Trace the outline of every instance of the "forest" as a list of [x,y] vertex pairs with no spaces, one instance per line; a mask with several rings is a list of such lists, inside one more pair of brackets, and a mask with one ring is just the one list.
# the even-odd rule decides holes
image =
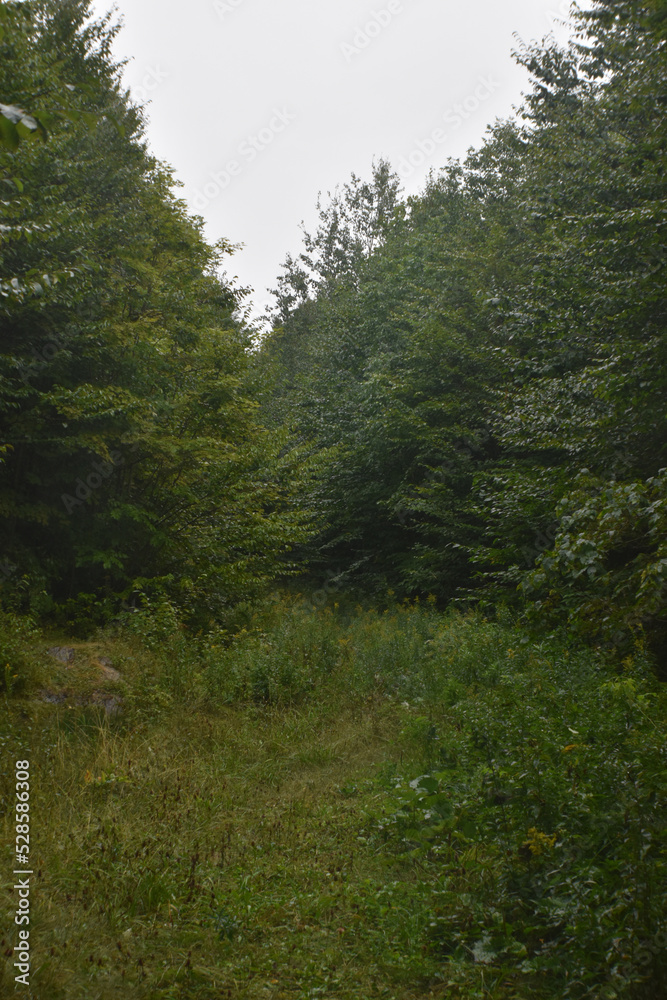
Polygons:
[[[113,56],[116,17],[94,18],[89,0],[0,2],[0,719],[4,881],[18,865],[16,761],[30,764],[31,870],[29,993],[38,1000],[274,998],[344,1000],[439,998],[657,1000],[666,977],[667,394],[665,196],[667,72],[665,0],[597,0],[575,13],[570,44],[520,43],[514,55],[530,82],[520,111],[491,126],[480,148],[433,171],[420,195],[406,197],[392,164],[381,158],[318,201],[316,225],[282,267],[265,321],[252,320],[250,292],[226,277],[232,243],[206,241],[204,219],[189,212],[172,170],[148,149],[146,109],[134,103]],[[20,995],[28,981],[15,981],[16,899],[0,919],[3,996]]]

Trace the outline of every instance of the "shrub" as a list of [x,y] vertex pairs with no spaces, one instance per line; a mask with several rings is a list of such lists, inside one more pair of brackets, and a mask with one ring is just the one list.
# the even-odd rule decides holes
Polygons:
[[38,635],[38,631],[32,619],[7,612],[0,611],[0,690],[9,695],[22,692],[33,675],[36,664],[29,647]]
[[206,685],[210,697],[228,702],[243,700],[276,704],[289,704],[297,702],[316,690],[319,684],[330,676],[341,659],[340,625],[331,611],[315,613],[292,601],[286,600],[277,613],[269,611],[257,616],[249,629],[243,628],[229,643],[224,635],[212,636],[203,645],[202,655],[206,670]]
[[574,652],[553,642],[530,646],[519,631],[488,623],[449,618],[434,641],[436,667],[460,685],[457,703],[433,708],[430,718],[413,721],[411,736],[414,740],[418,722],[429,746],[427,772],[399,780],[377,829],[391,850],[418,858],[425,905],[430,906],[430,948],[445,961],[487,965],[499,974],[549,975],[564,998],[590,996],[592,988],[609,987],[609,996],[653,996],[664,971],[664,948],[648,948],[661,926],[667,837],[661,816],[667,796],[663,735],[656,724],[663,695],[652,679],[649,663],[628,658],[620,674],[587,651]]

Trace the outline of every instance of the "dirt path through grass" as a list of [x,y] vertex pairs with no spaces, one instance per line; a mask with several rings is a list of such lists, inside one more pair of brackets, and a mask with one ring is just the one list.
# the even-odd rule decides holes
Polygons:
[[[17,729],[25,726],[27,713],[40,744],[32,759],[38,781],[33,808],[39,873],[34,894],[34,991],[39,1000],[104,1000],[111,997],[218,998],[393,997],[402,999],[424,994],[401,988],[386,968],[391,942],[372,914],[383,909],[382,893],[388,877],[387,864],[367,846],[364,830],[367,808],[378,808],[377,774],[397,759],[395,711],[370,699],[353,709],[313,704],[302,710],[229,709],[220,713],[180,712],[127,728],[120,720],[109,722],[71,700],[60,705],[33,704],[12,720]],[[3,927],[6,946],[12,931]]]
[[[30,760],[31,982],[34,1000],[261,1000],[414,1000],[430,997],[464,1000],[582,1000],[599,988],[607,996],[652,1000],[654,984],[664,981],[660,921],[664,907],[665,695],[639,652],[621,671],[564,640],[536,645],[520,628],[471,615],[439,614],[406,605],[392,614],[362,611],[347,620],[288,607],[227,643],[198,642],[177,632],[170,638],[120,636],[76,646],[73,660],[48,659],[38,637],[29,688],[6,700],[0,730],[5,872],[13,870],[15,760]],[[0,930],[5,959],[0,996],[14,996],[15,895],[10,891]]]

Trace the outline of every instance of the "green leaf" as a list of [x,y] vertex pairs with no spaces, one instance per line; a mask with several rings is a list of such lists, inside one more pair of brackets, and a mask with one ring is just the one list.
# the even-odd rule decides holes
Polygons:
[[20,137],[15,124],[13,120],[6,116],[2,110],[4,106],[0,106],[0,144],[14,152],[18,149],[20,141]]

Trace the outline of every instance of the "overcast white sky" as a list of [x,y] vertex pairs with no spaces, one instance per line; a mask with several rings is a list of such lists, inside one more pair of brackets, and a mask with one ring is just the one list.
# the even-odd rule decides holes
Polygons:
[[[386,156],[404,177],[405,192],[418,192],[428,172],[480,143],[489,122],[509,116],[529,83],[527,75],[511,58],[515,32],[524,40],[540,39],[553,29],[564,40],[568,31],[557,24],[569,7],[565,0],[290,0],[114,0],[124,24],[115,48],[118,58],[130,58],[124,77],[137,100],[150,100],[148,136],[153,153],[173,166],[189,206],[206,220],[209,240],[225,237],[246,246],[229,261],[229,273],[253,288],[257,312],[264,307],[286,252],[300,249],[300,220],[312,227],[317,194],[348,180],[351,171],[367,178],[373,157]],[[97,13],[106,12],[113,0],[94,0]]]

